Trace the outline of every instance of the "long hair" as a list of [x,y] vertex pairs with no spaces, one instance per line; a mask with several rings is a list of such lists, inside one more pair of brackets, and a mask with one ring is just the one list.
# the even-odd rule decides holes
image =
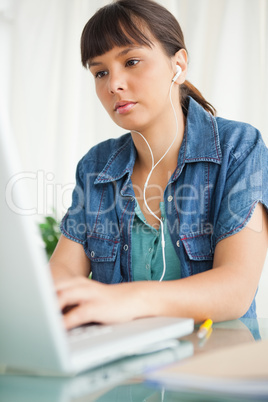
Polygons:
[[[165,8],[159,4],[151,0],[115,0],[115,1],[99,9],[90,19],[84,27],[81,38],[81,60],[84,67],[86,67],[89,60],[95,57],[103,54],[110,50],[115,46],[124,46],[131,45],[136,43],[147,46],[152,47],[153,43],[146,35],[146,27],[161,44],[168,57],[174,56],[181,49],[187,50],[185,45],[183,33],[179,24],[175,17]],[[185,114],[187,113],[189,100],[188,95],[193,98],[206,110],[215,116],[216,110],[189,81],[185,81],[180,87],[180,101]]]

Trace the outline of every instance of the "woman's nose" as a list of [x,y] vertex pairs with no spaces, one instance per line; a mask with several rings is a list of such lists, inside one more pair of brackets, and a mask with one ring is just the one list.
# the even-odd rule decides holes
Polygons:
[[123,91],[126,87],[126,81],[124,75],[124,74],[119,72],[115,73],[110,72],[109,75],[109,81],[108,85],[109,91],[111,94],[114,94],[118,92]]

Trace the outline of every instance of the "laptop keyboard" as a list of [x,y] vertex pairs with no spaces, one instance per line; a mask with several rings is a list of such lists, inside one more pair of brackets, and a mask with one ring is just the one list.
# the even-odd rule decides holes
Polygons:
[[67,334],[70,343],[71,342],[77,342],[86,339],[92,339],[92,337],[97,337],[102,335],[111,333],[112,331],[112,327],[108,325],[90,324],[82,326],[78,327],[77,327],[68,331]]

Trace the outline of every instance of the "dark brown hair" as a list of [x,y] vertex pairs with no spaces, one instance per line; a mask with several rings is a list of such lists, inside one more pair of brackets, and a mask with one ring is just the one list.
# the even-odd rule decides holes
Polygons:
[[[83,66],[86,67],[89,60],[95,57],[103,54],[110,50],[115,46],[125,46],[137,43],[151,47],[153,44],[145,33],[146,31],[141,28],[147,27],[154,37],[161,43],[164,50],[169,57],[174,56],[176,52],[182,49],[186,49],[183,33],[179,24],[175,17],[165,8],[159,4],[151,0],[115,0],[114,2],[107,5],[98,10],[86,24],[82,33],[81,40],[81,58]],[[190,82],[186,81],[180,87],[181,104],[185,114],[188,109],[188,95],[193,98],[206,110],[215,116],[216,110]]]

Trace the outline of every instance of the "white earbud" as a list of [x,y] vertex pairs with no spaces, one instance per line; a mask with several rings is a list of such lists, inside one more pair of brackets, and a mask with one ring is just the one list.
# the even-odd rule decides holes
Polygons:
[[178,65],[177,65],[176,69],[176,73],[172,80],[174,82],[175,82],[181,73],[182,71],[181,67]]

